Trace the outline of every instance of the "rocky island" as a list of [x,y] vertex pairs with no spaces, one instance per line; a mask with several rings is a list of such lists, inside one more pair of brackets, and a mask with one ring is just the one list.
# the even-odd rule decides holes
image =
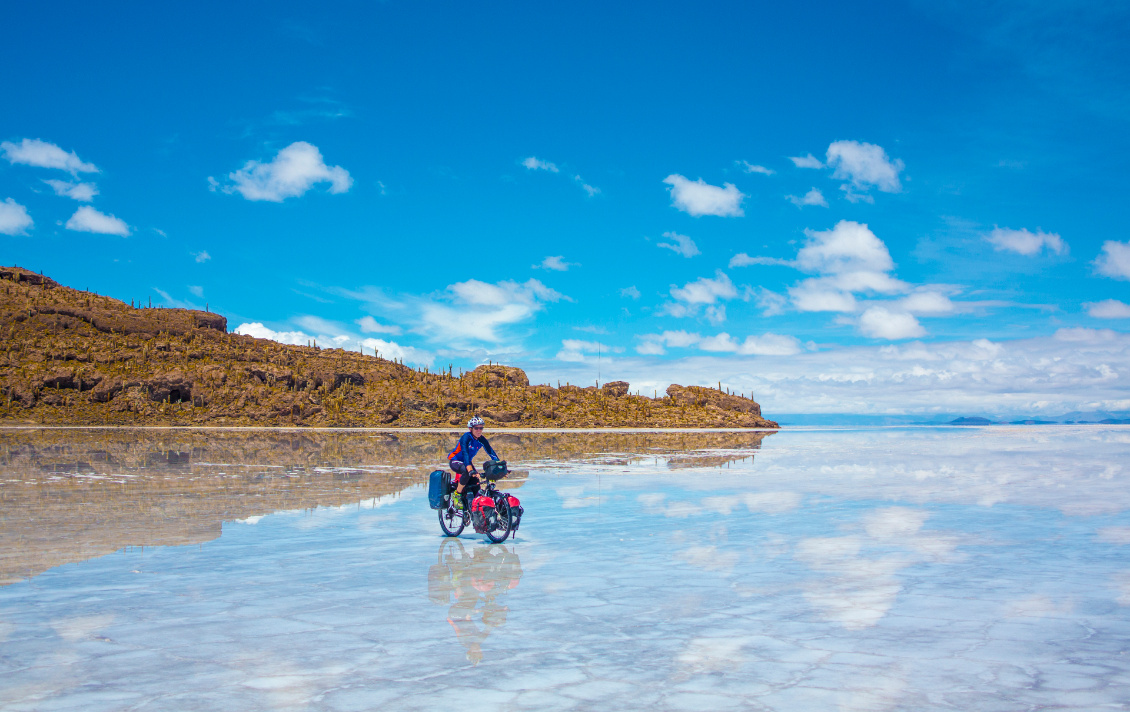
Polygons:
[[337,349],[290,345],[228,332],[226,318],[205,311],[134,306],[113,298],[64,286],[43,275],[17,267],[0,267],[0,423],[74,425],[199,425],[358,427],[458,427],[476,412],[492,426],[553,428],[640,427],[775,428],[777,423],[764,418],[756,401],[715,388],[673,385],[660,398],[630,393],[630,384],[619,380],[602,386],[532,385],[522,369],[489,363],[470,371],[415,369],[382,357]]

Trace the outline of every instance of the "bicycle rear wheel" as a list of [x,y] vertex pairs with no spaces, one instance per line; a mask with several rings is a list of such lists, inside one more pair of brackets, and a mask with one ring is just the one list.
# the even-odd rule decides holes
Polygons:
[[467,522],[463,511],[450,505],[438,510],[439,522],[442,530],[446,536],[452,537],[459,536],[466,526]]

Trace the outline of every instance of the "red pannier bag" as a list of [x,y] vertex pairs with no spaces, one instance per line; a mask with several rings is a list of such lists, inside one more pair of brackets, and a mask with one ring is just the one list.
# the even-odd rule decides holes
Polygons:
[[484,511],[485,508],[493,509],[495,505],[493,499],[485,495],[481,495],[472,500],[471,515],[472,525],[477,533],[486,533],[486,518],[490,511]]

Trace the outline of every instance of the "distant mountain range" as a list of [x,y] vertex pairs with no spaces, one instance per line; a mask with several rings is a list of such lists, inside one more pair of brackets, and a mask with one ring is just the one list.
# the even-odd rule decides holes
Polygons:
[[1035,416],[1024,414],[1012,414],[1008,415],[986,414],[971,416],[949,413],[925,417],[921,414],[900,415],[838,414],[783,414],[778,416],[778,422],[783,426],[846,426],[921,425],[979,425],[1012,424],[1037,425],[1048,424],[1130,424],[1130,411],[1074,411],[1060,415],[1050,416],[1045,415]]

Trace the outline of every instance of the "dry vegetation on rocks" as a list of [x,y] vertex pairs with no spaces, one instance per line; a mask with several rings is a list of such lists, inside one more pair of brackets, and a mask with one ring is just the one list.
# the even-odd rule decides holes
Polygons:
[[619,381],[598,387],[531,385],[521,369],[487,364],[467,373],[418,371],[386,359],[343,350],[289,345],[226,332],[226,318],[208,312],[179,309],[139,308],[111,298],[62,286],[50,279],[19,267],[0,268],[0,423],[114,425],[217,425],[391,427],[447,426],[463,423],[474,413],[483,416],[489,425],[520,427],[778,427],[762,417],[756,401],[710,388],[671,385],[665,398],[631,395],[629,384]]

